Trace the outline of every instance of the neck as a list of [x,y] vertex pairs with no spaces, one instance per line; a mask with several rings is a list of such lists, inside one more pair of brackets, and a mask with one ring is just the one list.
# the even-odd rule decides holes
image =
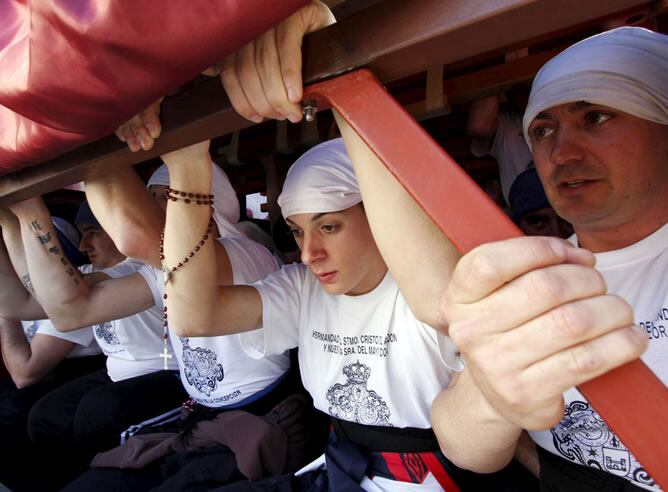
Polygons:
[[385,263],[382,260],[377,266],[377,268],[373,268],[368,276],[352,290],[346,293],[346,295],[355,296],[367,294],[372,291],[380,284],[387,273],[388,269]]
[[594,253],[598,253],[617,250],[630,246],[646,238],[668,223],[668,219],[664,219],[652,221],[645,221],[640,224],[632,224],[626,227],[622,227],[600,230],[574,227],[575,232],[578,240],[579,246],[587,249]]
[[109,265],[103,268],[105,269],[114,267],[128,258],[120,253],[119,255],[115,256],[109,260]]

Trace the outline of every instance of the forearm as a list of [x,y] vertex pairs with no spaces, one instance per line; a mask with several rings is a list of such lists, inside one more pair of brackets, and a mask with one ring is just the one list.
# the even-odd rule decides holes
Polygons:
[[120,167],[107,175],[86,180],[86,196],[92,211],[102,227],[107,232],[121,252],[128,257],[137,259],[159,268],[159,240],[165,217],[164,213],[147,191],[141,180],[132,167]]
[[27,370],[27,364],[31,356],[31,352],[29,343],[24,334],[20,321],[0,318],[0,344],[3,360],[6,367],[15,384],[19,387],[29,384]]
[[88,294],[88,288],[77,269],[70,264],[63,252],[48,211],[41,200],[31,202],[29,206],[21,206],[16,209],[19,220],[28,269],[34,290],[34,295],[46,312],[56,325],[68,325],[73,315],[76,311],[73,307]]
[[45,317],[43,310],[32,296],[34,289],[29,275],[18,220],[12,215],[12,221],[3,220],[2,235],[3,239],[0,243],[0,316],[18,320],[41,319]]
[[[9,316],[11,312],[17,305],[26,301],[29,295],[19,278],[11,263],[8,252],[5,246],[5,240],[0,241],[0,313],[4,316]],[[8,227],[4,226],[2,229],[3,238],[9,235]]]
[[[208,227],[212,212],[208,206],[168,200],[164,244],[164,257],[163,264],[170,270],[181,263],[181,267],[172,274],[166,286],[168,312],[170,324],[177,332],[190,333],[204,332],[210,333],[214,325],[214,309],[218,285],[216,252],[214,246],[216,234],[210,233],[204,243],[200,246]],[[166,160],[170,166],[170,184],[172,188],[190,193],[209,195],[211,188],[211,166],[207,155],[186,163],[179,162],[183,157],[176,156]]]
[[495,411],[480,392],[466,369],[465,369],[455,384],[440,393],[432,404],[432,424],[442,451],[448,458],[460,467],[480,473],[489,473],[499,470],[509,463],[513,457],[522,429],[506,420]]
[[387,265],[416,317],[435,328],[446,329],[439,307],[440,301],[459,256],[456,249],[399,182],[341,117],[335,113],[349,154],[354,165],[366,212],[374,238]]

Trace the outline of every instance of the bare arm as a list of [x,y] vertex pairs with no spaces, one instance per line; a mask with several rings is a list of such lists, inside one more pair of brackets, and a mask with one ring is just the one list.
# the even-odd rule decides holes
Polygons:
[[[432,416],[444,452],[461,467],[482,471],[496,469],[512,457],[519,437],[519,428],[530,430],[546,430],[564,418],[563,392],[639,357],[647,346],[648,339],[633,323],[633,315],[629,305],[620,298],[606,294],[606,286],[600,274],[593,268],[595,260],[592,254],[557,238],[523,237],[483,245],[470,252],[459,261],[442,301],[442,309],[450,327],[450,336],[460,349],[468,366],[461,379],[438,397],[432,409]],[[471,436],[479,436],[475,453],[470,448]],[[481,427],[487,430],[486,435],[479,434]]]
[[[168,200],[164,252],[166,265],[170,269],[188,257],[188,261],[173,274],[166,288],[170,325],[180,336],[213,336],[253,329],[260,326],[262,310],[260,296],[254,288],[245,286],[219,287],[219,284],[232,284],[232,269],[225,249],[210,235],[192,258],[188,256],[204,237],[211,214],[209,207]],[[191,193],[208,194],[211,187],[211,168],[208,141],[162,156],[168,166],[172,188]],[[225,270],[225,282],[220,282],[216,271]]]
[[388,267],[412,310],[417,318],[435,328],[447,331],[439,308],[439,304],[459,255],[456,249],[376,156],[340,116],[335,113],[347,149],[355,168],[366,212],[374,238]]
[[466,369],[452,383],[449,388],[441,392],[432,404],[431,417],[433,428],[443,453],[458,466],[479,473],[489,473],[500,470],[510,462],[513,458],[522,429],[517,425],[511,423],[496,412],[482,395]]
[[72,342],[48,335],[36,334],[30,343],[26,338],[20,322],[15,320],[0,319],[0,337],[2,356],[6,367],[17,387],[22,388],[40,381],[64,359],[76,345]]
[[46,317],[42,308],[32,296],[33,288],[31,280],[28,274],[18,220],[11,212],[5,210],[0,212],[2,224],[2,241],[0,241],[0,315],[16,320],[42,319]]
[[493,138],[498,128],[499,99],[498,95],[494,95],[474,101],[471,106],[468,117],[467,126],[467,133],[474,138],[482,140],[489,140]]
[[100,322],[122,318],[146,309],[154,304],[153,297],[148,286],[141,275],[137,274],[118,279],[113,279],[90,286],[64,256],[48,211],[39,197],[13,205],[13,209],[19,219],[29,269],[37,298],[53,323],[60,331],[68,331],[92,325]]
[[140,178],[131,167],[120,167],[102,176],[86,179],[86,196],[94,215],[122,253],[127,256],[159,268],[160,262],[158,250],[160,237],[165,218],[165,214],[148,192]]

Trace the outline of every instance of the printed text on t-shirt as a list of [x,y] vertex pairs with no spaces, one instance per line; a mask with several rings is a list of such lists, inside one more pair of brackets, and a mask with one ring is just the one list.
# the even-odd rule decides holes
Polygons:
[[322,342],[323,352],[342,356],[357,355],[364,355],[380,357],[387,357],[388,351],[388,345],[398,341],[397,337],[395,333],[390,333],[382,335],[366,334],[362,334],[358,336],[341,336],[338,334],[322,333],[314,330],[312,334],[313,339]]
[[668,321],[668,309],[664,307],[659,309],[658,315],[654,321],[650,320],[639,322],[640,327],[646,332],[650,340],[662,338],[668,338],[668,335],[666,331],[666,324]]

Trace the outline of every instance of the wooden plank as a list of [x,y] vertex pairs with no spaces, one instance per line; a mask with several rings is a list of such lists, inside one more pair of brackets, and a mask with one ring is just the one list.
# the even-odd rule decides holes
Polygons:
[[[446,79],[443,84],[443,91],[450,104],[458,104],[489,95],[497,94],[510,89],[517,84],[529,82],[540,67],[557,54],[561,50],[550,50],[522,58],[503,64],[497,65],[451,79]],[[418,119],[430,111],[426,108],[426,101],[419,101],[406,106],[405,109]]]
[[[369,66],[384,83],[424,71],[430,66],[450,63],[537,36],[602,17],[646,2],[638,0],[593,0],[586,2],[574,0],[460,0],[389,0],[357,13],[330,27],[309,36],[304,43],[304,81],[310,83],[362,66]],[[152,151],[133,154],[112,136],[105,138],[43,163],[0,178],[0,203],[6,203],[56,189],[83,179],[88,175],[102,172],[110,166],[131,165],[195,142],[235,131],[250,125],[231,109],[217,79],[211,79],[164,102],[162,115],[164,132]]]

